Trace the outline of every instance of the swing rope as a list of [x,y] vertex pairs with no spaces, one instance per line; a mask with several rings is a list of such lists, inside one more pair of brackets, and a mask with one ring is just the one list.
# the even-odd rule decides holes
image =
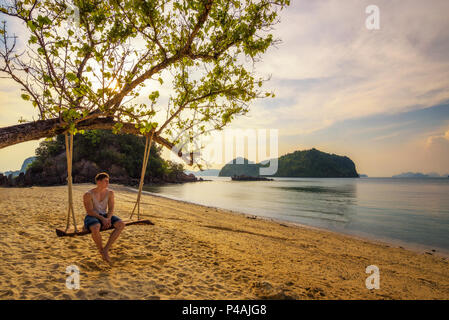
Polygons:
[[[58,237],[82,235],[88,234],[91,231],[81,228],[78,232],[75,216],[73,201],[72,174],[73,145],[73,133],[68,134],[66,131],[65,134],[66,153],[67,163],[68,201],[68,206],[67,221],[65,230],[56,228],[56,233]],[[149,139],[149,134],[146,135],[146,142],[145,149],[138,195],[136,203],[129,219],[129,221],[125,221],[125,225],[134,225],[138,224],[149,225],[155,225],[149,220],[140,220],[140,202],[141,196],[145,173],[148,164],[151,146],[154,133],[154,129]],[[138,212],[138,220],[134,221],[130,221],[137,206]],[[74,229],[70,229],[70,216],[72,217]]]
[[69,229],[70,225],[70,216],[72,216],[75,232],[77,232],[77,228],[74,210],[73,205],[72,182],[72,166],[73,144],[73,133],[70,133],[70,144],[69,141],[69,137],[66,131],[65,136],[66,151],[67,165],[67,169],[68,177],[67,175],[68,187],[68,200],[69,202],[67,218],[66,231]]
[[131,214],[129,218],[131,220],[135,211],[135,210],[137,206],[137,219],[140,220],[140,202],[142,190],[143,187],[145,174],[149,159],[149,158],[151,147],[152,142],[154,134],[154,130],[153,129],[150,139],[148,133],[146,136],[146,141],[144,155],[140,181],[137,199]]

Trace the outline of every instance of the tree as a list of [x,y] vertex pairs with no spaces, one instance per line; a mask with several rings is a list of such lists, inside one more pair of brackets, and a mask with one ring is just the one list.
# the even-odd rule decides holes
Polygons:
[[[276,42],[270,32],[278,20],[278,12],[289,4],[289,0],[184,0],[180,1],[166,0],[154,1],[132,0],[12,0],[1,2],[0,10],[2,14],[22,23],[28,31],[28,42],[18,44],[16,35],[11,35],[5,21],[0,32],[2,48],[0,70],[21,86],[23,100],[31,102],[38,111],[40,121],[0,129],[0,147],[40,137],[65,132],[71,135],[88,128],[112,128],[114,132],[125,131],[143,134],[171,148],[184,138],[193,139],[194,132],[201,134],[226,127],[234,117],[248,113],[251,102],[257,98],[275,96],[270,92],[263,92],[261,88],[265,79],[256,76],[253,66],[267,49]],[[163,90],[170,93],[168,97],[160,94]],[[146,91],[146,98],[139,97]],[[29,127],[31,132],[24,133]]]
[[[74,135],[74,147],[73,159],[74,163],[84,160],[92,161],[96,164],[103,170],[110,171],[112,163],[124,169],[129,177],[135,179],[139,178],[140,172],[139,167],[145,144],[145,139],[133,134],[114,134],[109,130],[87,130],[84,134]],[[58,135],[55,140],[44,141],[40,142],[39,146],[36,150],[36,156],[34,162],[29,166],[33,173],[43,172],[44,168],[53,166],[56,162],[56,157],[65,151],[65,139],[64,135]],[[167,177],[176,180],[176,175],[183,171],[183,165],[164,160],[161,156],[162,146],[158,146],[153,144],[151,150],[151,166],[147,166],[146,177],[150,176],[162,180]],[[60,173],[53,172],[54,175],[59,175]],[[99,148],[99,146],[105,146],[105,148]]]
[[[189,132],[194,128],[201,133],[226,126],[234,117],[248,112],[251,100],[272,95],[259,90],[264,80],[256,77],[246,57],[255,62],[275,41],[269,31],[277,21],[278,10],[289,4],[289,0],[230,1],[226,0],[176,1],[109,0],[75,0],[71,1],[51,0],[15,0],[2,2],[0,12],[21,22],[28,30],[28,41],[19,50],[16,35],[11,36],[5,21],[1,30],[2,44],[0,70],[21,86],[23,99],[30,102],[38,109],[40,120],[59,119],[51,123],[51,130],[62,129],[74,133],[86,127],[85,123],[98,124],[97,118],[108,119],[108,123],[117,132],[126,124],[132,124],[143,134],[154,131],[154,138],[173,135],[173,130]],[[166,107],[161,109],[161,88],[171,93],[165,102]],[[139,96],[146,85],[153,87],[144,100]],[[2,147],[15,142],[12,136],[2,142]]]

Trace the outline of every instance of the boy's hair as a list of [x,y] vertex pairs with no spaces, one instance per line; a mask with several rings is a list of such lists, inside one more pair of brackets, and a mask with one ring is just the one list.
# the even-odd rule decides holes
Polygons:
[[102,173],[98,173],[95,177],[95,182],[100,181],[98,180],[102,180],[106,178],[109,178],[109,175],[105,172],[100,172]]

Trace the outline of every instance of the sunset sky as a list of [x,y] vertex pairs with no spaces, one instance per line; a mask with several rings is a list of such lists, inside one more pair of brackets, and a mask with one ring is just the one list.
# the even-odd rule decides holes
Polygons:
[[[320,0],[308,1],[293,0],[290,7],[281,13],[281,23],[276,26],[275,35],[283,40],[281,44],[269,50],[256,70],[262,75],[272,75],[267,87],[276,93],[276,98],[262,100],[254,102],[248,115],[239,118],[231,124],[231,128],[267,128],[279,129],[279,155],[298,150],[308,149],[314,147],[322,151],[349,156],[356,164],[357,171],[372,176],[389,176],[407,171],[434,172],[444,174],[449,172],[449,18],[449,0],[409,0],[405,1],[379,0]],[[9,80],[0,78],[0,127],[17,124],[20,117],[31,120],[33,115],[37,118],[31,105],[21,99],[19,87]],[[18,170],[25,158],[33,155],[39,141],[31,141],[0,150],[0,171]],[[368,30],[365,26],[366,15],[365,8],[373,3],[380,8],[380,30]]]

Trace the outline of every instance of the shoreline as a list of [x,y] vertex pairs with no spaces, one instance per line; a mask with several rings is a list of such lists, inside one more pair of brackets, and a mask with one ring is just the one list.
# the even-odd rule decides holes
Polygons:
[[[209,208],[223,210],[235,214],[244,216],[250,219],[256,219],[273,222],[282,225],[299,228],[306,228],[318,231],[329,232],[338,235],[347,236],[362,241],[367,241],[381,245],[385,245],[408,250],[421,254],[429,254],[449,259],[449,251],[439,247],[432,247],[415,243],[411,244],[400,240],[387,238],[381,238],[371,235],[362,233],[358,234],[356,232],[352,233],[346,233],[320,227],[311,226],[295,222],[247,213],[242,212],[230,209],[207,205],[192,201],[186,200],[171,196],[153,192],[142,190],[142,192],[155,197],[159,197],[187,204],[191,204]],[[138,192],[138,189],[130,186],[125,186],[131,191]]]
[[[56,187],[0,188],[0,222],[3,226],[0,241],[0,299],[210,299],[214,300],[259,299],[449,299],[449,260],[435,255],[420,254],[407,250],[362,240],[329,231],[305,227],[284,227],[288,224],[251,217],[243,213],[182,202],[143,193],[141,201],[141,216],[155,223],[150,226],[135,225],[126,228],[110,252],[113,263],[112,267],[103,262],[90,236],[57,238],[54,229],[65,225],[67,213],[67,186]],[[111,185],[116,201],[115,215],[126,219],[131,212],[136,199],[136,191],[120,185]],[[75,213],[79,224],[84,215],[82,197],[92,184],[74,184],[73,189]],[[66,267],[75,264],[80,270],[80,290],[66,289]],[[369,290],[366,286],[366,268],[371,265],[379,266],[380,273],[380,289]],[[101,236],[105,239],[111,231],[104,231]]]

